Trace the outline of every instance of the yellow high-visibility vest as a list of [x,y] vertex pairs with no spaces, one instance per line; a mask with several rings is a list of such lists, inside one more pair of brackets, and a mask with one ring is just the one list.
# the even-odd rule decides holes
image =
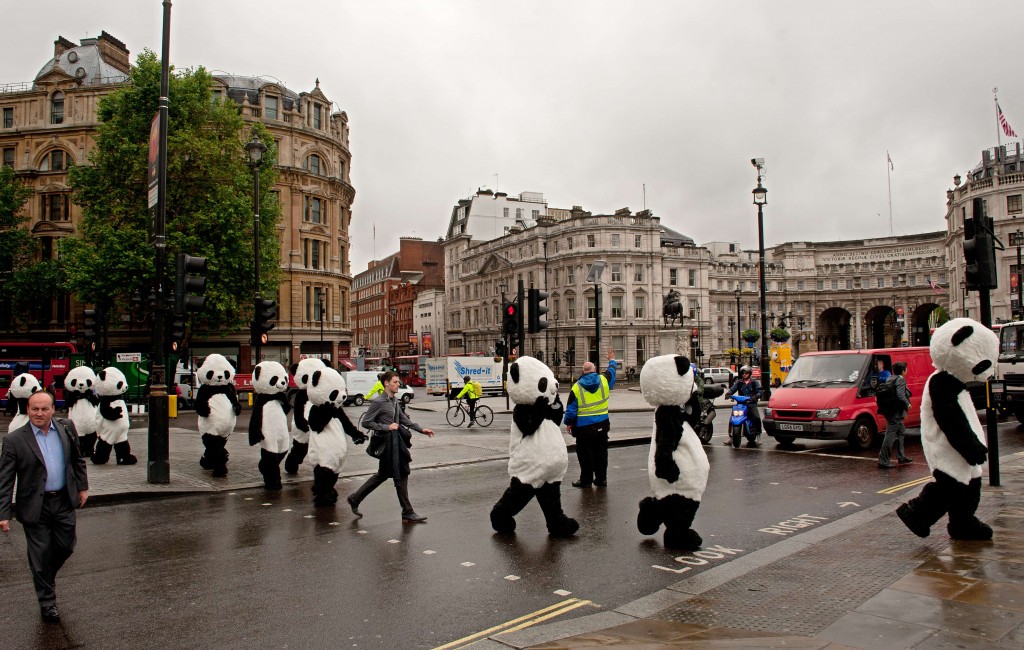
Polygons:
[[598,393],[589,393],[585,390],[581,389],[578,383],[574,384],[572,390],[577,402],[577,418],[608,415],[609,388],[607,379],[604,375],[600,375],[601,385]]

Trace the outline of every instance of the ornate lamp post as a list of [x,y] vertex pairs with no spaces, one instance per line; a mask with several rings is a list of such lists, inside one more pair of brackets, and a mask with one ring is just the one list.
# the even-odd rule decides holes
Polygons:
[[[260,291],[260,253],[259,240],[260,228],[259,205],[259,170],[262,163],[263,153],[267,150],[267,146],[261,142],[257,134],[253,133],[252,138],[244,147],[249,157],[249,164],[253,174],[254,191],[253,198],[253,225],[254,279],[254,309],[259,309]],[[256,364],[261,361],[261,345],[259,337],[254,337],[254,356]],[[256,317],[254,313],[254,321]]]
[[324,359],[324,323],[325,301],[325,295],[322,290],[317,293],[317,298],[319,311],[320,333],[320,349],[321,359]]
[[[730,345],[732,340],[734,324],[734,319],[731,315],[728,317],[729,337],[728,341]],[[735,364],[735,355],[730,353],[730,363]]]
[[771,393],[768,361],[767,338],[765,280],[765,250],[763,228],[763,208],[766,203],[767,190],[762,185],[764,163],[763,159],[755,159],[751,160],[758,171],[757,187],[752,191],[754,204],[758,207],[759,265],[759,273],[760,285],[759,289],[760,307],[760,323],[761,345],[760,361],[761,373],[761,383],[763,387],[763,399],[768,400]]
[[397,312],[396,308],[392,307],[389,310],[389,314],[391,321],[391,337],[390,354],[392,367],[395,367],[396,344],[395,337],[395,321]]
[[739,360],[742,361],[742,355],[740,354],[742,350],[741,339],[741,334],[742,330],[741,323],[741,311],[740,306],[741,290],[738,283],[734,292],[736,303],[736,345],[738,352]]

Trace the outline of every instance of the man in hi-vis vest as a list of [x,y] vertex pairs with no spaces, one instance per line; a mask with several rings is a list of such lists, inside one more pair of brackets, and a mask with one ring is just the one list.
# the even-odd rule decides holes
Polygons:
[[576,451],[581,473],[578,481],[572,483],[573,487],[586,488],[595,485],[603,488],[607,483],[608,445],[610,426],[608,406],[610,393],[615,384],[616,364],[613,350],[609,350],[607,371],[599,375],[593,362],[583,363],[581,378],[572,386],[565,411],[564,422],[569,432],[576,440]]

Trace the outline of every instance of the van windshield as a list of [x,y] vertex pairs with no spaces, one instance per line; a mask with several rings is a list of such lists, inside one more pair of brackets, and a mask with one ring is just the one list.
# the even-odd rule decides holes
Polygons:
[[835,386],[856,384],[864,375],[869,356],[858,354],[838,354],[834,355],[806,355],[799,357],[781,387],[819,387],[828,385]]
[[1024,326],[1018,325],[1005,325],[999,330],[1000,350],[1000,359],[1005,360],[1024,358]]

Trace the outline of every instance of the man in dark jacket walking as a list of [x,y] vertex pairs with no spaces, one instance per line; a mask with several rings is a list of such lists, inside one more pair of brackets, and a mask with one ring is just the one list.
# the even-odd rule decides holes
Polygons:
[[368,409],[360,421],[362,428],[369,430],[373,436],[386,436],[385,450],[379,461],[378,472],[373,475],[354,493],[347,498],[354,516],[362,516],[357,507],[366,496],[389,478],[393,479],[402,511],[403,522],[414,523],[426,522],[427,517],[415,513],[408,494],[408,479],[410,472],[411,454],[408,448],[412,447],[410,428],[433,438],[434,432],[411,421],[402,408],[397,393],[402,384],[396,373],[388,371],[380,377],[385,392],[372,400]]
[[906,456],[904,448],[905,431],[904,420],[911,405],[910,398],[911,394],[903,375],[907,367],[906,362],[896,362],[893,366],[893,371],[886,383],[894,383],[895,397],[899,403],[898,411],[891,413],[881,413],[886,419],[887,424],[879,455],[878,462],[879,467],[888,469],[899,466],[891,461],[891,453],[895,443],[898,464],[912,463],[912,459]]
[[601,487],[607,486],[608,443],[610,428],[608,404],[610,391],[614,388],[617,364],[614,358],[614,351],[610,350],[606,373],[598,374],[594,363],[586,362],[582,368],[583,374],[573,386],[567,400],[564,421],[569,433],[576,439],[576,451],[581,473],[578,481],[572,483],[573,487],[586,488],[595,485]]

